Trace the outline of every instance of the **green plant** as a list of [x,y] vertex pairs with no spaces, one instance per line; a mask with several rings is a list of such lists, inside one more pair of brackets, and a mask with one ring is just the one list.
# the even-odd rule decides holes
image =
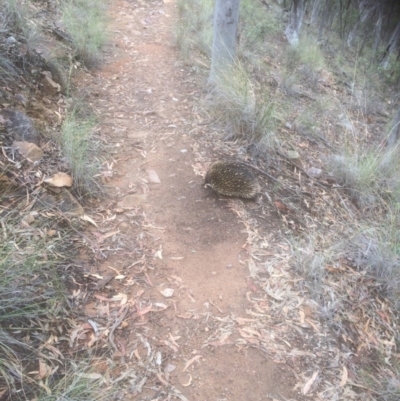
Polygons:
[[298,46],[288,46],[286,50],[285,61],[287,71],[289,75],[296,75],[296,73],[300,73],[310,83],[314,85],[317,82],[320,70],[325,67],[325,63],[324,56],[315,39],[307,36],[301,36]]
[[[68,237],[68,233],[64,234],[64,239],[60,237],[34,236],[35,229],[45,232],[46,225],[49,221],[43,220],[36,224],[38,228],[29,229],[20,227],[21,216],[11,212],[2,216],[3,237],[0,246],[0,381],[0,388],[8,387],[13,392],[20,391],[21,399],[25,399],[25,392],[29,392],[36,388],[36,384],[26,373],[26,367],[38,360],[34,346],[38,336],[34,333],[40,326],[39,321],[45,317],[48,322],[59,313],[60,309],[65,307],[65,290],[57,271],[57,265],[63,261],[62,252],[64,241]],[[13,396],[18,400],[18,393]]]
[[69,164],[74,180],[74,185],[80,195],[93,194],[93,192],[99,192],[100,188],[95,179],[98,168],[96,164],[96,144],[91,140],[95,124],[94,119],[89,117],[79,115],[78,110],[82,106],[78,106],[67,115],[62,125],[60,143],[62,151]]
[[[260,2],[253,0],[242,0],[240,6],[239,35],[238,50],[237,50],[239,57],[247,57],[252,56],[255,58],[264,52],[264,49],[266,45],[266,39],[279,32],[279,25],[276,17],[263,6]],[[255,62],[257,60],[251,60]]]
[[5,16],[4,20],[6,25],[10,27],[19,33],[23,37],[27,44],[29,50],[33,48],[42,38],[40,31],[37,26],[37,25],[32,22],[31,13],[29,8],[26,3],[19,0],[4,0],[4,7],[3,11]]
[[270,101],[267,94],[257,95],[255,89],[245,68],[241,63],[237,62],[232,66],[228,67],[216,74],[211,99],[212,106],[211,111],[217,121],[225,126],[230,133],[226,139],[243,138],[249,146],[253,144],[264,145],[265,148],[274,146],[275,137],[274,132],[276,120],[276,116],[274,103]]
[[[104,381],[103,376],[90,371],[86,364],[82,363],[78,364],[71,363],[69,368],[64,374],[60,375],[56,381],[54,381],[49,391],[42,391],[38,398],[38,401],[58,401],[62,400],[69,401],[85,401],[89,400],[94,401],[103,401],[112,399],[113,393],[116,389],[108,389],[100,388]],[[51,377],[48,378],[48,382],[51,382]]]
[[94,66],[98,64],[101,58],[101,49],[106,42],[107,34],[105,12],[104,2],[100,0],[64,0],[61,8],[63,23],[71,37],[77,53],[80,58],[89,66]]
[[212,0],[207,0],[203,1],[199,0],[179,0],[178,5],[179,21],[176,34],[176,42],[186,60],[190,54],[190,50],[194,49],[208,56],[211,54],[212,36],[213,7],[214,3]]
[[4,54],[0,53],[0,82],[6,83],[13,79],[17,76],[17,70],[13,63],[11,61],[7,56],[8,55]]
[[343,186],[347,189],[354,200],[359,203],[361,207],[373,207],[388,201],[396,203],[400,201],[400,179],[398,176],[398,168],[400,167],[399,154],[399,148],[397,147],[391,149],[381,148],[371,149],[367,147],[354,147],[352,152],[348,151],[343,155],[336,155],[331,158],[329,164],[330,171]]

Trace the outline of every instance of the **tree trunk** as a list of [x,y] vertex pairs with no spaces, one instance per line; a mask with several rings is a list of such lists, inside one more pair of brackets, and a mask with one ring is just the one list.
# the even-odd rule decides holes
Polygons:
[[285,33],[287,39],[290,45],[294,46],[298,44],[299,40],[299,33],[302,23],[304,12],[304,0],[293,0],[292,3],[290,17],[289,22],[286,28]]
[[347,43],[348,47],[351,47],[353,41],[356,36],[358,36],[360,26],[362,26],[364,22],[368,20],[373,13],[376,7],[376,5],[372,5],[369,9],[368,6],[368,0],[362,0],[359,4],[359,19],[356,23],[353,28],[350,32],[347,39]]
[[317,17],[320,11],[321,5],[321,0],[315,0],[312,9],[310,19],[310,24],[312,24],[313,25],[317,19]]
[[240,0],[216,0],[214,13],[213,30],[212,56],[209,83],[213,83],[218,73],[228,66],[232,64],[236,54],[237,32],[239,13]]
[[318,41],[322,39],[323,30],[331,27],[331,25],[336,15],[335,7],[336,5],[336,0],[326,0],[325,2],[325,6],[322,13],[320,20],[320,22],[318,32]]

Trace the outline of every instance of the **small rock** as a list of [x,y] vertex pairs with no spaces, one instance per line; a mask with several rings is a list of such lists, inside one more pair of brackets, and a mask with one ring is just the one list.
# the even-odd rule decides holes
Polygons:
[[13,36],[9,36],[6,40],[6,43],[9,44],[13,44],[17,42],[17,41]]
[[130,229],[130,225],[126,222],[121,222],[119,225],[120,230],[124,232],[128,231]]
[[161,183],[161,182],[156,171],[152,170],[148,170],[148,173],[150,182],[155,183]]
[[308,175],[312,177],[316,177],[316,178],[321,176],[322,172],[322,170],[318,168],[312,167],[306,170],[306,171]]
[[166,288],[160,291],[160,292],[163,296],[167,298],[172,297],[174,293],[174,289],[168,288]]
[[79,216],[84,214],[84,210],[75,197],[67,190],[63,188],[59,194],[55,195],[49,194],[51,193],[46,193],[39,198],[39,204],[44,207],[57,209],[64,213],[71,215],[75,215]]
[[24,141],[34,143],[38,143],[38,134],[31,120],[28,116],[21,112],[14,110],[8,109],[4,109],[0,111],[0,123],[5,124],[8,134],[12,136],[14,140],[19,141]]

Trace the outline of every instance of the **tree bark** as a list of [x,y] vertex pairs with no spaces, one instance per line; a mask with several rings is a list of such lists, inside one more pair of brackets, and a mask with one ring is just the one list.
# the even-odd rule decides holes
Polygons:
[[212,84],[219,72],[224,70],[228,66],[232,64],[234,60],[236,52],[237,34],[237,30],[239,15],[240,0],[216,0],[214,13],[212,53],[211,66],[209,81]]
[[292,3],[290,17],[289,22],[286,28],[285,33],[287,39],[290,45],[295,46],[299,43],[299,33],[302,23],[304,12],[304,0],[293,0]]
[[315,0],[313,5],[312,8],[310,19],[310,24],[312,24],[313,25],[317,19],[317,17],[319,14],[321,6],[321,0]]

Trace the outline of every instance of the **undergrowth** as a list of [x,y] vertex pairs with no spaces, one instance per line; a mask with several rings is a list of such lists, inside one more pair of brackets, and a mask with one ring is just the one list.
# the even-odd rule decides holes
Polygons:
[[63,0],[61,10],[63,23],[72,39],[77,55],[87,65],[92,67],[98,65],[101,60],[101,48],[105,45],[107,38],[107,30],[105,12],[105,4],[100,0]]
[[95,127],[95,121],[93,117],[82,115],[81,110],[83,105],[79,105],[67,114],[61,128],[60,144],[62,152],[66,158],[74,180],[74,187],[80,196],[90,196],[97,195],[102,191],[95,177],[99,167],[98,151],[99,147],[93,139],[93,134]]
[[276,121],[276,111],[274,103],[271,101],[267,93],[257,93],[245,68],[240,62],[236,62],[233,66],[222,71],[216,74],[210,100],[211,104],[210,110],[216,121],[226,127],[228,132],[226,139],[243,139],[248,145],[252,145],[256,144],[265,148],[264,150],[273,149],[277,143],[277,139],[275,135]]

